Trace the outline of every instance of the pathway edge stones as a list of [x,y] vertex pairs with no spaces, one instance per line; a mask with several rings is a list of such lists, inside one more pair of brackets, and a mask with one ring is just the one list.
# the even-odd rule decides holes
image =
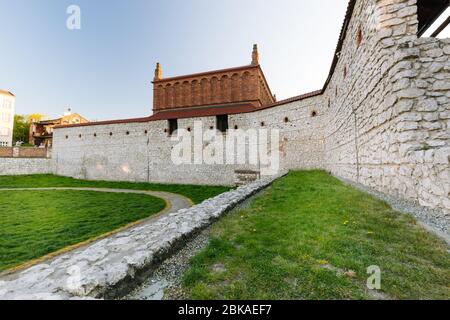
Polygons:
[[7,300],[16,299],[23,300],[34,299],[41,300],[115,298],[125,293],[135,284],[143,281],[161,261],[169,256],[182,246],[184,242],[240,203],[271,184],[275,180],[288,173],[284,172],[275,176],[267,177],[252,183],[222,194],[189,208],[181,209],[175,212],[163,214],[136,227],[122,231],[85,247],[60,255],[49,261],[41,263],[22,271],[0,278],[0,300]]

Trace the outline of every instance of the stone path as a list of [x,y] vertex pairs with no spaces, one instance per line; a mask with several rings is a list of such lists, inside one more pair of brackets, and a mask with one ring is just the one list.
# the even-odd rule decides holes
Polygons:
[[[187,240],[237,205],[267,186],[284,173],[277,176],[267,177],[250,184],[222,194],[191,207],[175,211],[180,203],[172,199],[173,206],[170,211],[149,220],[135,227],[121,231],[84,247],[60,255],[48,261],[40,263],[30,268],[0,278],[0,300],[11,299],[73,299],[114,298],[122,295],[127,292],[138,283],[142,283],[155,269],[163,260],[170,256],[185,244]],[[167,195],[167,193],[144,191],[142,192],[157,196]],[[141,191],[130,191],[140,193]]]
[[177,194],[167,192],[138,190],[122,189],[98,188],[87,188],[65,187],[49,187],[47,188],[0,188],[0,192],[7,191],[37,191],[62,190],[89,191],[99,192],[116,193],[128,193],[141,194],[148,195],[164,199],[169,206],[161,213],[170,213],[175,212],[181,209],[187,208],[193,205],[192,201],[188,198]]

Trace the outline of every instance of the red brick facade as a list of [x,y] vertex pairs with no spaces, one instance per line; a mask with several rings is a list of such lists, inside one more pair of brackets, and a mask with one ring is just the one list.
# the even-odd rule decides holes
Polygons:
[[0,158],[49,158],[48,149],[44,148],[24,147],[0,147]]
[[261,68],[258,63],[258,54],[255,46],[253,54],[252,64],[247,66],[176,77],[163,79],[160,65],[158,63],[155,73],[155,78],[153,82],[154,90],[153,111],[156,112],[165,110],[198,106],[204,106],[223,105],[239,103],[248,103],[257,106],[262,106],[276,102],[275,101]]

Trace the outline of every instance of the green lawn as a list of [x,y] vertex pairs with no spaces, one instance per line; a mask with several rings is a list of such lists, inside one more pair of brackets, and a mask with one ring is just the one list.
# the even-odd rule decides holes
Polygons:
[[171,192],[183,195],[191,199],[196,204],[229,190],[229,187],[219,186],[182,185],[170,184],[135,183],[131,182],[88,181],[86,180],[79,180],[71,178],[52,175],[31,175],[27,176],[0,176],[0,188],[28,188],[51,187],[86,187],[109,188],[130,189],[141,190],[164,191]]
[[183,285],[188,297],[196,299],[366,299],[371,298],[365,288],[368,267],[375,264],[381,268],[381,292],[387,297],[395,299],[450,299],[450,258],[446,244],[417,225],[411,217],[392,210],[387,204],[344,184],[322,171],[291,172],[288,176],[277,181],[260,196],[253,200],[247,208],[235,211],[213,226],[211,241],[208,247],[192,259],[190,269],[184,276]]
[[112,188],[141,190],[164,191],[180,194],[189,198],[195,203],[199,203],[204,200],[229,190],[231,188],[220,186],[171,185],[143,183],[95,181],[79,180],[51,175],[32,175],[28,176],[0,176],[0,271],[16,266],[22,263],[104,234],[124,226],[130,223],[147,217],[164,209],[166,203],[161,199],[139,194],[104,193],[100,192],[64,190],[37,191],[1,191],[2,188],[80,187]]
[[166,204],[164,200],[146,195],[139,194],[109,193],[86,191],[0,191],[0,271],[13,267],[30,260],[38,258],[68,246],[73,245],[109,232],[159,212],[165,208]]

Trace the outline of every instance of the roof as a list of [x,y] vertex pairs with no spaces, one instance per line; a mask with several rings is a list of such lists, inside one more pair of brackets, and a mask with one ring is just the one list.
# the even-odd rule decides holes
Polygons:
[[236,114],[253,112],[258,110],[258,108],[251,104],[237,104],[233,105],[218,105],[212,106],[194,107],[183,109],[176,109],[159,112],[147,117],[139,118],[112,120],[85,123],[54,126],[54,128],[64,128],[79,127],[103,125],[133,123],[142,123],[152,121],[189,118],[213,116],[229,114]]
[[418,13],[419,27],[418,34],[419,36],[423,35],[425,32],[436,20],[450,5],[450,0],[418,0],[417,4],[418,8]]
[[150,118],[149,116],[147,117],[137,118],[127,119],[111,120],[92,122],[75,124],[63,125],[59,125],[54,127],[54,129],[62,128],[81,127],[89,126],[104,125],[114,124],[127,123],[137,123],[148,122]]
[[199,117],[203,117],[234,114],[246,113],[258,110],[258,108],[251,104],[236,104],[235,105],[209,106],[197,108],[178,109],[174,109],[166,111],[162,111],[155,114],[150,117],[148,121],[153,121],[173,119],[192,118]]
[[356,2],[356,0],[350,0],[347,9],[346,13],[339,37],[338,43],[335,51],[330,69],[327,79],[321,91],[321,94],[323,94],[328,86],[334,73],[336,67],[339,60],[339,53],[341,52],[346,35],[355,6]]
[[43,125],[52,124],[56,123],[60,121],[60,117],[59,119],[44,120],[33,122],[36,124],[41,124]]
[[[34,122],[35,124],[48,125],[54,124],[62,121],[64,118],[69,117],[76,116],[74,117],[79,117],[83,120],[88,121],[88,120],[77,113],[72,113],[69,115],[64,115],[60,117],[55,119],[43,120],[38,121]],[[59,126],[63,126],[65,125],[61,125]]]
[[[418,36],[421,36],[450,5],[450,0],[418,0],[417,3],[418,9],[418,13],[419,27]],[[349,0],[347,10],[343,24],[341,30],[338,42],[333,59],[329,73],[328,77],[321,91],[324,93],[333,75],[339,59],[339,53],[341,52],[344,41],[346,38],[347,31],[352,17],[356,2],[356,0]]]
[[255,111],[274,107],[298,101],[316,96],[320,95],[323,93],[322,90],[318,90],[296,96],[273,103],[265,106],[260,107]]
[[7,95],[9,95],[14,97],[16,96],[12,93],[8,91],[4,90],[1,90],[0,88],[0,94]]

